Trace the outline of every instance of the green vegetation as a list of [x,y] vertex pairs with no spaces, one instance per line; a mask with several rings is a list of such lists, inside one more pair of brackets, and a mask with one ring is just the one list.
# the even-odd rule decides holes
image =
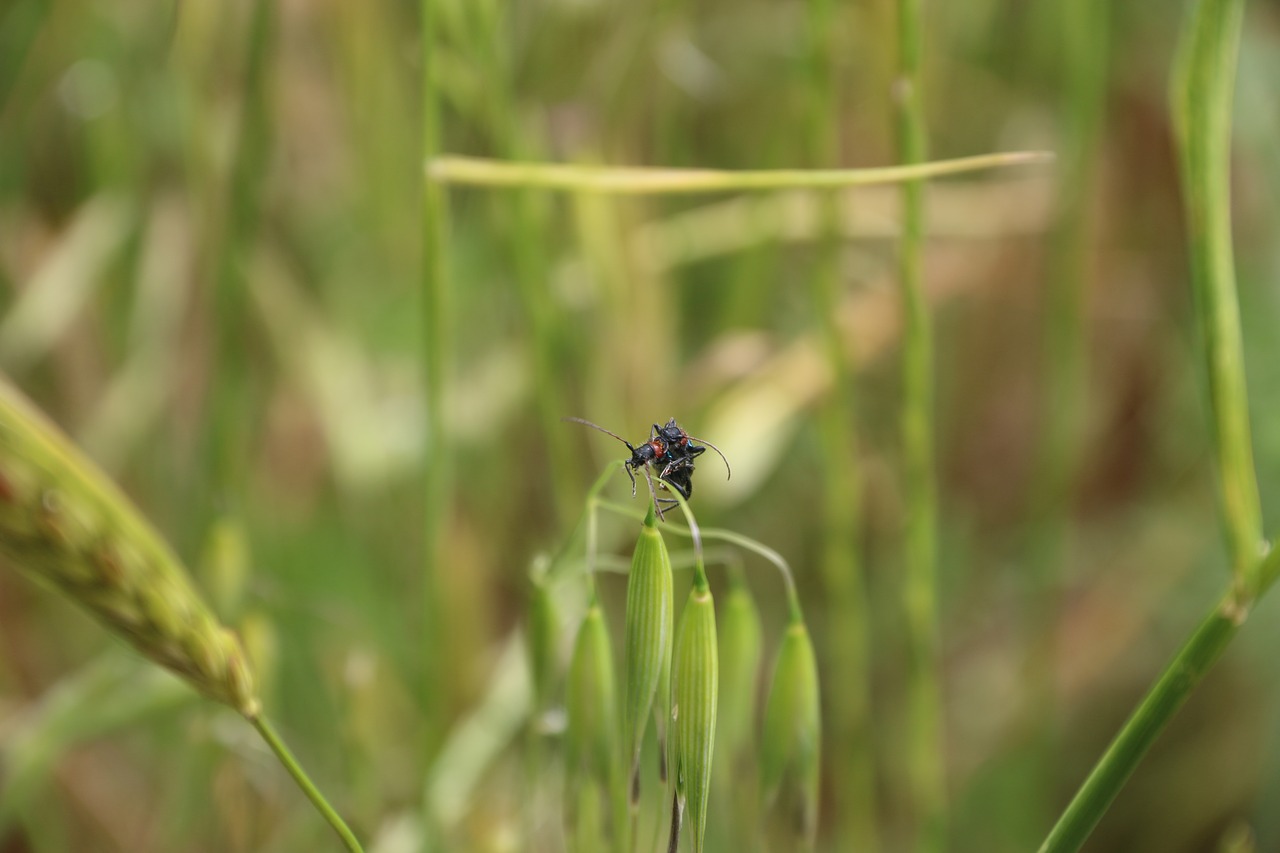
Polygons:
[[[17,0],[0,5],[0,850],[71,850],[677,850],[1179,851],[1280,849],[1280,680],[1274,674],[1280,489],[1280,339],[1273,333],[1280,225],[1280,15],[1244,0],[1033,4],[728,0],[356,3],[110,4]],[[729,458],[699,457],[692,500],[654,518],[643,476],[633,501],[619,442],[561,419],[585,416],[636,443],[671,416]]]

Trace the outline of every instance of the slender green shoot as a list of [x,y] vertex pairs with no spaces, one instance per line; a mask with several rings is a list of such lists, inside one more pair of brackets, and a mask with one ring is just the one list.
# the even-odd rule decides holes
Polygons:
[[[813,317],[821,332],[824,357],[832,378],[831,392],[822,400],[817,415],[821,452],[822,536],[820,570],[831,613],[826,632],[830,671],[840,676],[829,680],[827,711],[831,763],[842,783],[831,787],[836,798],[836,834],[855,850],[879,849],[870,710],[870,651],[869,606],[859,551],[862,482],[857,455],[858,428],[855,416],[858,395],[854,373],[846,357],[847,331],[840,327],[841,280],[840,193],[831,190],[820,198],[821,237],[810,282]],[[832,0],[809,0],[807,7],[809,52],[807,138],[810,165],[821,169],[840,163],[840,123],[837,3]]]
[[[904,218],[899,260],[899,276],[904,318],[902,432],[907,512],[904,555],[904,591],[909,668],[908,679],[908,771],[914,810],[918,823],[917,849],[936,850],[944,848],[947,830],[947,802],[942,735],[942,693],[938,672],[936,553],[937,496],[935,468],[933,334],[927,300],[923,291],[924,185],[917,179],[902,185]],[[927,147],[921,73],[922,37],[921,0],[898,0],[898,75],[896,85],[898,156],[906,169],[926,161]]]
[[[426,425],[424,438],[425,480],[424,555],[422,599],[424,633],[422,641],[424,667],[423,684],[425,707],[429,710],[428,731],[439,731],[443,728],[435,716],[440,704],[434,688],[440,681],[441,663],[431,651],[443,646],[435,640],[442,613],[435,572],[442,551],[443,523],[452,481],[452,449],[445,416],[445,392],[451,369],[453,315],[448,278],[448,207],[444,192],[436,182],[425,181],[422,190],[422,267],[424,358]],[[422,87],[421,145],[424,159],[438,155],[442,143],[441,94],[437,79],[437,55],[439,48],[435,0],[420,0]]]
[[1052,152],[1030,151],[989,154],[927,163],[917,161],[907,165],[862,169],[771,170],[743,171],[630,167],[601,167],[528,162],[513,162],[481,158],[446,155],[426,159],[426,173],[430,183],[496,187],[526,187],[553,190],[629,195],[685,194],[793,189],[828,189],[887,184],[1008,167],[1049,163],[1053,158]]
[[1219,471],[1220,500],[1236,581],[1249,590],[1257,590],[1258,546],[1261,540],[1261,512],[1252,452],[1240,322],[1231,237],[1230,186],[1230,146],[1236,58],[1245,0],[1200,0],[1194,6],[1183,38],[1171,96],[1180,154],[1195,302],[1206,359],[1215,453]]
[[317,810],[338,834],[346,848],[353,853],[362,853],[361,845],[346,824],[314,784],[270,723],[261,712],[247,718],[251,723]]
[[[1071,853],[1080,849],[1149,748],[1247,619],[1251,603],[1238,598],[1234,586],[1212,609],[1166,669],[1102,756],[1040,848],[1040,853]],[[1258,577],[1263,580],[1259,591],[1268,590],[1280,572],[1280,548],[1273,547],[1266,557],[1258,563]]]
[[1173,102],[1180,150],[1196,306],[1206,361],[1222,509],[1233,568],[1231,587],[1191,636],[1108,748],[1041,847],[1043,853],[1079,850],[1152,743],[1241,627],[1257,598],[1269,588],[1280,572],[1280,549],[1273,548],[1263,556],[1259,501],[1250,440],[1242,342],[1232,259],[1229,186],[1231,117],[1236,60],[1244,5],[1243,0],[1198,0],[1191,10],[1184,36],[1173,90]]

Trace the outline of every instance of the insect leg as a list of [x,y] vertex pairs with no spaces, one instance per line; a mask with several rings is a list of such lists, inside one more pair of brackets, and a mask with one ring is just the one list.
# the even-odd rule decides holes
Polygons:
[[[686,501],[691,498],[692,488],[692,481],[691,476],[682,477],[678,478],[674,476],[669,477],[664,476],[660,478],[666,486],[679,493],[684,497]],[[684,469],[679,469],[674,473],[678,474]]]
[[659,477],[660,480],[669,481],[670,476],[687,468],[692,474],[693,466],[693,459],[688,456],[676,458],[667,463]]

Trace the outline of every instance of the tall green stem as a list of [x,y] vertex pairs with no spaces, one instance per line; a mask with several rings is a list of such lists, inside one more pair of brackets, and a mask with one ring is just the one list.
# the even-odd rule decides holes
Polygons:
[[[937,654],[936,547],[936,484],[933,423],[934,413],[933,331],[923,287],[924,185],[918,180],[903,184],[903,227],[899,270],[904,320],[903,361],[903,414],[902,433],[907,505],[904,592],[909,657],[908,690],[909,774],[918,826],[918,849],[939,850],[945,846],[947,819],[941,701]],[[899,71],[895,86],[899,159],[905,166],[924,162],[927,156],[926,133],[921,86],[921,0],[898,0]]]
[[1149,747],[1238,630],[1240,624],[1224,602],[1207,616],[1127,722],[1089,776],[1040,849],[1041,853],[1061,853],[1078,850],[1087,838]]
[[1222,509],[1233,568],[1233,580],[1227,593],[1208,615],[1121,730],[1044,842],[1041,853],[1078,850],[1153,742],[1242,625],[1258,595],[1266,591],[1280,571],[1280,548],[1261,558],[1261,516],[1250,442],[1243,353],[1231,247],[1229,182],[1231,107],[1244,0],[1197,0],[1184,33],[1173,91],[1173,104],[1180,151],[1196,307],[1206,363]]
[[[513,194],[492,200],[509,248],[514,279],[529,326],[532,374],[534,385],[533,399],[543,436],[559,475],[552,479],[553,504],[560,522],[567,520],[577,499],[571,484],[577,481],[578,465],[573,445],[576,436],[558,422],[569,408],[563,366],[572,362],[564,353],[564,337],[560,332],[559,312],[548,286],[550,278],[547,247],[556,241],[551,237],[549,206],[532,188],[517,188]],[[533,155],[542,145],[521,117],[517,87],[519,70],[512,51],[515,10],[502,3],[477,4],[482,19],[472,51],[482,66],[494,69],[489,99],[491,140],[500,157],[515,161]]]
[[[879,849],[876,821],[874,762],[870,726],[869,610],[858,544],[861,498],[854,410],[856,399],[855,379],[845,356],[846,341],[839,324],[840,284],[840,196],[833,190],[823,197],[823,238],[811,280],[814,311],[821,328],[827,364],[832,374],[832,393],[823,401],[819,415],[822,456],[823,537],[821,567],[824,584],[830,597],[829,643],[830,657],[828,719],[824,728],[831,733],[828,750],[833,757],[833,768],[843,782],[837,788],[836,835],[854,850]],[[838,74],[834,37],[837,32],[834,0],[809,0],[810,78],[806,87],[810,97],[807,136],[810,166],[827,169],[840,160]]]
[[[445,392],[450,370],[452,308],[447,277],[447,243],[448,209],[443,187],[434,181],[425,181],[422,198],[422,270],[424,301],[424,372],[426,409],[424,554],[422,604],[424,629],[422,638],[424,703],[427,710],[429,732],[439,731],[433,685],[439,684],[440,663],[433,650],[440,649],[439,634],[440,613],[437,572],[442,553],[443,523],[452,481],[451,450],[444,409]],[[434,13],[435,0],[421,0],[422,142],[424,161],[437,155],[441,146],[441,97],[436,78],[437,40]]]
[[206,488],[216,503],[219,514],[237,503],[247,464],[253,411],[254,366],[250,364],[245,335],[249,309],[249,277],[247,268],[253,253],[253,242],[261,217],[263,176],[270,150],[269,70],[274,28],[275,0],[256,0],[250,20],[240,120],[227,197],[220,226],[221,243],[215,248],[212,291],[215,326],[214,370],[208,402],[208,461],[211,468]]
[[1235,577],[1246,589],[1255,589],[1261,526],[1261,512],[1251,446],[1240,321],[1231,240],[1230,191],[1230,138],[1236,59],[1244,0],[1201,0],[1196,3],[1182,43],[1172,97],[1179,146],[1195,302],[1205,354],[1222,509]]
[[[1079,850],[1146,752],[1244,623],[1253,603],[1252,599],[1241,599],[1234,585],[1203,620],[1123,727],[1081,787],[1040,848],[1040,853],[1072,853]],[[1273,584],[1280,570],[1280,547],[1273,546],[1265,558],[1256,561],[1252,571],[1259,581],[1258,591],[1263,593]]]

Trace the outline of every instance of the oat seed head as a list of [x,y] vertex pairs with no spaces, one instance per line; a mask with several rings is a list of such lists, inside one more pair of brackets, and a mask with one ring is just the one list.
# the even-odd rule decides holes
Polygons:
[[777,656],[762,729],[761,762],[761,781],[766,808],[782,808],[789,825],[811,847],[817,828],[821,735],[818,676],[814,651],[807,629],[803,622],[794,622],[787,629]]
[[628,583],[625,613],[624,648],[625,696],[624,723],[624,743],[630,763],[631,794],[633,805],[638,799],[639,759],[647,721],[657,695],[662,673],[669,670],[673,630],[673,581],[669,555],[651,509],[642,527],[634,553]]
[[672,672],[673,728],[673,769],[677,797],[683,801],[694,853],[700,853],[703,849],[715,737],[718,696],[718,655],[714,604],[709,587],[695,585],[683,610],[677,638]]
[[759,675],[762,658],[762,623],[754,598],[739,572],[730,575],[730,586],[723,603],[719,647],[721,668],[718,731],[717,737],[723,767],[733,769],[742,758],[753,753]]

